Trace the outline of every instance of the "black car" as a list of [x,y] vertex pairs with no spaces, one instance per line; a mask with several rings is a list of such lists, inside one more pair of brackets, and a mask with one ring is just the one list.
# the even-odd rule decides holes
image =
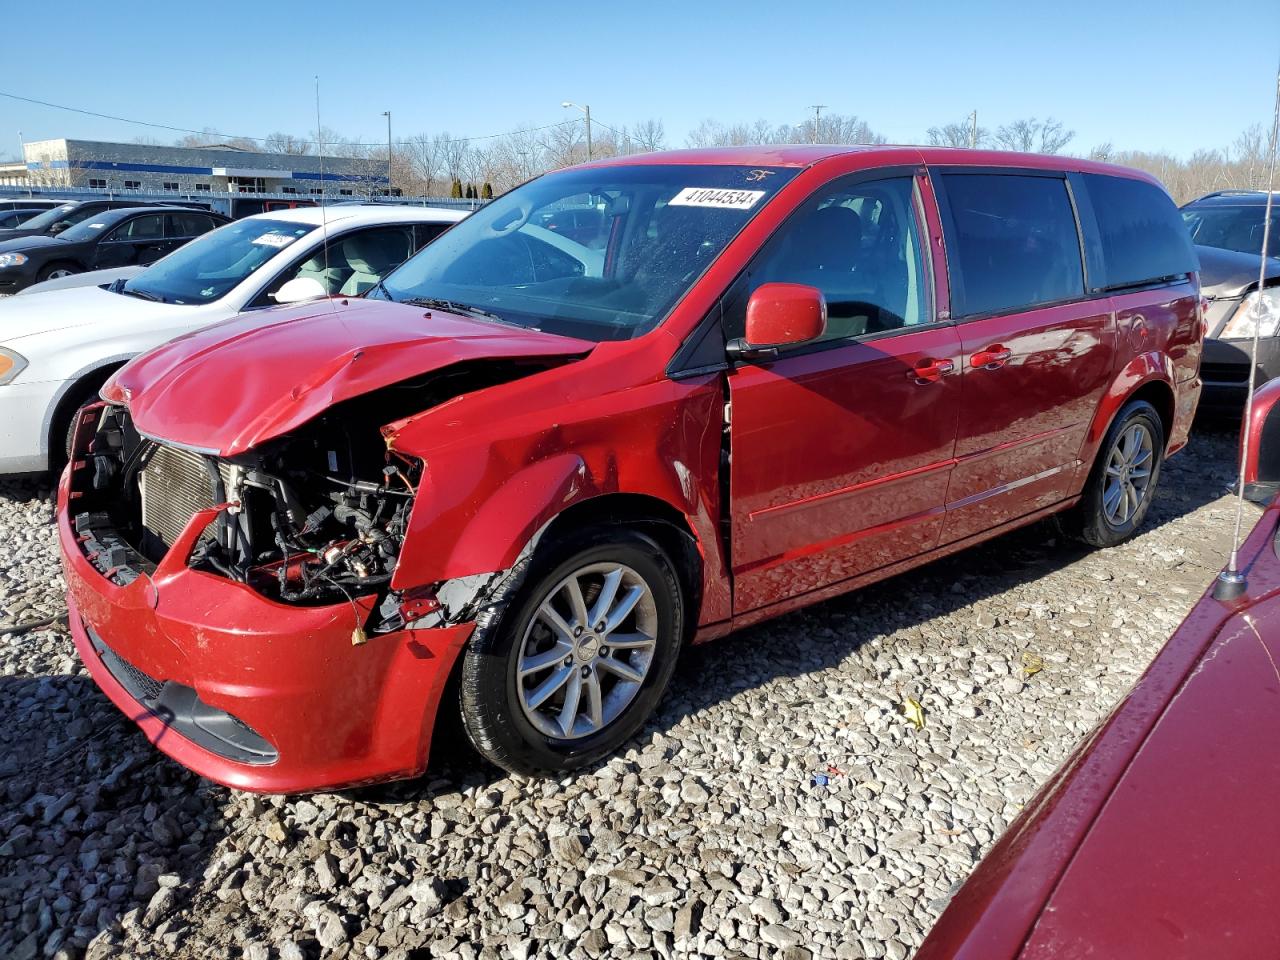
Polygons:
[[8,210],[0,209],[0,229],[7,229],[19,227],[23,222],[43,213],[44,209],[16,209]]
[[1274,195],[1264,287],[1259,299],[1258,286],[1267,194],[1261,191],[1222,191],[1194,200],[1181,208],[1201,262],[1201,289],[1208,302],[1207,331],[1201,366],[1203,389],[1199,407],[1206,412],[1240,413],[1250,384],[1250,353],[1260,298],[1261,302],[1258,361],[1255,377],[1257,384],[1280,375],[1280,195]]
[[71,201],[59,199],[28,197],[17,197],[15,198],[0,198],[0,212],[5,212],[20,209],[26,210],[31,209],[41,212],[56,207],[65,205]]
[[20,227],[0,230],[0,241],[27,236],[43,235],[51,236],[108,210],[157,206],[150,202],[135,200],[97,200],[69,201],[48,209],[25,222]]
[[203,209],[166,207],[134,207],[106,210],[52,236],[36,235],[0,241],[0,293],[14,293],[36,282],[90,270],[150,264],[193,238],[229,222],[227,217]]

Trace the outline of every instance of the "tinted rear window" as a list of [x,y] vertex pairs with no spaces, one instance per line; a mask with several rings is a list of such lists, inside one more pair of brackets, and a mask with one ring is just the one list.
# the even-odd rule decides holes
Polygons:
[[1085,179],[1101,236],[1105,273],[1105,286],[1111,288],[1129,286],[1178,277],[1199,269],[1188,231],[1171,198],[1157,186],[1143,181],[1097,174],[1085,174]]
[[1054,177],[995,174],[942,174],[954,236],[948,236],[948,256],[953,278],[953,313],[957,316],[972,316],[1011,312],[1042,304],[1083,297],[1084,279],[1076,220],[1064,180]]

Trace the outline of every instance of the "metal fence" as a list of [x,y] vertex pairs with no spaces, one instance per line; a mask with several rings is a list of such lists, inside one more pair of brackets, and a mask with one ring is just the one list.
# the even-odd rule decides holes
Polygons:
[[367,197],[331,194],[323,196],[295,193],[267,192],[256,193],[199,191],[107,190],[78,187],[28,186],[0,182],[0,199],[49,198],[72,200],[101,199],[136,199],[140,201],[191,202],[230,216],[233,201],[263,201],[270,200],[331,205],[343,203],[387,203],[399,205],[428,206],[475,210],[484,205],[487,200],[444,197],[421,197],[383,196]]

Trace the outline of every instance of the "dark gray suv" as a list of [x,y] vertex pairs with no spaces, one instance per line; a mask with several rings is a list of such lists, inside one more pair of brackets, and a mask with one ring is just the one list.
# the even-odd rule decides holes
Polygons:
[[1274,196],[1264,290],[1257,295],[1267,196],[1263,191],[1222,191],[1195,200],[1180,208],[1201,261],[1201,289],[1208,302],[1206,336],[1201,367],[1203,386],[1199,409],[1236,414],[1242,410],[1250,379],[1250,351],[1255,325],[1259,323],[1258,383],[1280,376],[1280,195]]

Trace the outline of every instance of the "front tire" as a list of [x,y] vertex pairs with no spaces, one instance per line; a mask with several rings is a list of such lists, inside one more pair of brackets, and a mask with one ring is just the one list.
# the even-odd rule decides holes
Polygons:
[[1153,499],[1164,457],[1165,441],[1163,425],[1155,408],[1147,401],[1135,400],[1127,404],[1116,417],[1101,446],[1080,501],[1068,519],[1069,531],[1089,545],[1101,548],[1115,546],[1134,536],[1142,524]]
[[588,530],[565,539],[535,561],[523,586],[488,628],[478,632],[465,652],[461,671],[460,704],[466,734],[482,756],[512,773],[529,776],[556,774],[591,764],[614,752],[642,726],[664,693],[674,669],[684,629],[684,595],[674,564],[656,541],[633,529]]
[[66,263],[54,263],[46,266],[39,271],[37,275],[37,282],[41,282],[52,279],[57,279],[74,275],[82,272],[79,268],[72,264]]

